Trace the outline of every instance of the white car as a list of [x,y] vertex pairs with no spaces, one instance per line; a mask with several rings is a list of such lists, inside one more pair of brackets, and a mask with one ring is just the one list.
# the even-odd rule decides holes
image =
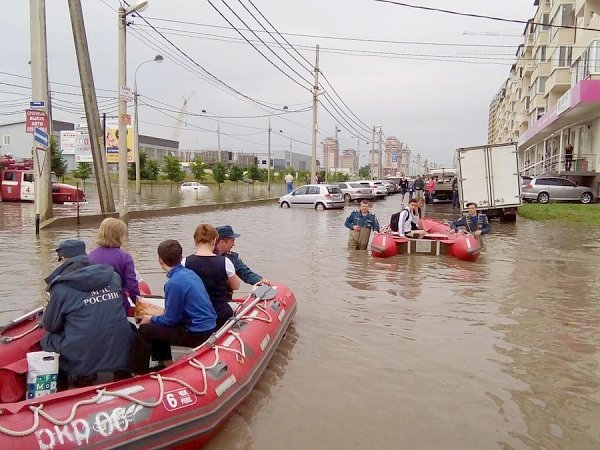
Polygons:
[[207,186],[194,181],[195,182],[186,182],[182,183],[180,189],[183,191],[205,191],[209,190],[209,187]]
[[290,193],[281,197],[279,201],[280,208],[301,207],[305,207],[320,210],[336,208],[343,209],[346,204],[342,196],[342,192],[338,186],[322,184],[315,184],[313,185],[304,185],[296,189]]
[[388,195],[388,191],[387,187],[383,185],[384,184],[380,181],[375,180],[373,181],[366,180],[362,180],[357,182],[361,184],[372,189],[373,193],[376,198],[384,198]]

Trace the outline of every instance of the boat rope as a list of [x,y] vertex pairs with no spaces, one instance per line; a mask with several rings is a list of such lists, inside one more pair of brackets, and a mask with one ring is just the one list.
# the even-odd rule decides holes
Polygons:
[[272,322],[272,318],[271,316],[266,309],[266,308],[261,305],[258,304],[254,307],[256,307],[256,309],[266,314],[267,318],[256,316],[247,315],[241,318],[247,320],[249,319],[261,321],[265,322],[270,323]]
[[0,338],[0,342],[3,343],[9,343],[15,340],[17,340],[23,337],[41,327],[41,323],[37,322],[32,328],[18,335],[14,336],[4,336]]
[[[58,419],[43,410],[44,403],[35,406],[28,406],[33,415],[33,423],[28,429],[17,431],[0,426],[0,432],[13,437],[23,437],[34,433],[40,425],[40,416],[56,426],[67,426],[75,417],[79,407],[97,403],[105,396],[124,399],[135,404],[148,408],[154,408],[162,404],[165,394],[164,381],[169,381],[177,383],[199,396],[207,395],[208,390],[207,371],[217,366],[220,361],[219,350],[233,352],[238,363],[243,364],[246,357],[245,345],[239,333],[229,330],[228,333],[234,337],[240,344],[240,350],[220,345],[214,345],[215,359],[211,366],[206,366],[200,361],[195,358],[188,359],[188,364],[202,371],[202,378],[203,390],[200,391],[187,382],[175,377],[166,377],[156,373],[150,375],[150,379],[155,379],[159,386],[159,392],[156,401],[144,401],[122,392],[106,390],[106,387],[96,390],[96,394],[92,398],[78,401],[72,405],[70,414],[64,419]],[[254,306],[266,314],[268,319],[256,317],[244,317],[271,323],[272,318],[266,309],[267,305],[266,299],[263,306],[258,304]],[[12,339],[17,339],[37,329],[39,324],[21,335],[12,337]]]

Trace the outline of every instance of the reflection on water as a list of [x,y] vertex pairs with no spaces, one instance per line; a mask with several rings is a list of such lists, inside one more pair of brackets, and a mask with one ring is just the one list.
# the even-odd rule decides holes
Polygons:
[[[197,223],[230,224],[241,235],[234,248],[256,272],[291,286],[300,304],[295,323],[253,393],[215,437],[209,448],[349,448],[436,448],[549,448],[578,449],[599,448],[600,393],[598,328],[600,277],[595,266],[600,259],[600,229],[519,220],[517,224],[493,224],[493,233],[485,238],[487,251],[474,263],[446,257],[415,255],[379,260],[346,248],[347,232],[342,223],[352,208],[341,211],[281,210],[275,204],[133,221],[126,249],[133,254],[138,268],[156,294],[161,292],[165,276],[156,263],[156,245],[165,238],[179,239],[187,254],[194,252],[192,233]],[[45,231],[35,240],[33,228],[33,205],[0,204],[0,236],[3,246],[0,317],[3,321],[15,315],[11,310],[29,308],[43,297],[43,278],[56,265],[54,248],[61,239],[78,236],[93,248],[95,229]],[[240,184],[238,191],[211,192],[208,198],[169,197],[168,186],[142,195],[141,207],[179,206],[188,202],[242,199],[254,188]],[[390,197],[372,206],[383,224],[400,205],[397,197]],[[445,205],[428,206],[429,214],[450,220],[453,211]]]

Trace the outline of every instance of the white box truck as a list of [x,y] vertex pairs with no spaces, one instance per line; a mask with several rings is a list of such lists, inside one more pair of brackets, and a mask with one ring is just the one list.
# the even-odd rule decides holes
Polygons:
[[456,164],[458,181],[459,197],[462,209],[466,211],[466,203],[475,202],[479,210],[490,218],[495,217],[507,222],[515,222],[517,209],[522,204],[521,197],[521,178],[520,178],[516,143],[509,143],[456,149]]

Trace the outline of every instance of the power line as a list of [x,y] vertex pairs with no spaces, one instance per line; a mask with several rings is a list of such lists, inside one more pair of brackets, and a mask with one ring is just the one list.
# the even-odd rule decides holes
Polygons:
[[482,15],[478,14],[455,11],[419,5],[415,5],[391,0],[372,0],[378,2],[392,4],[398,6],[422,10],[438,12],[453,15],[484,19],[512,23],[518,23],[520,24],[545,26],[557,28],[561,28],[590,31],[600,31],[600,29],[565,25],[555,25],[542,23],[531,20],[508,19],[495,16]]

